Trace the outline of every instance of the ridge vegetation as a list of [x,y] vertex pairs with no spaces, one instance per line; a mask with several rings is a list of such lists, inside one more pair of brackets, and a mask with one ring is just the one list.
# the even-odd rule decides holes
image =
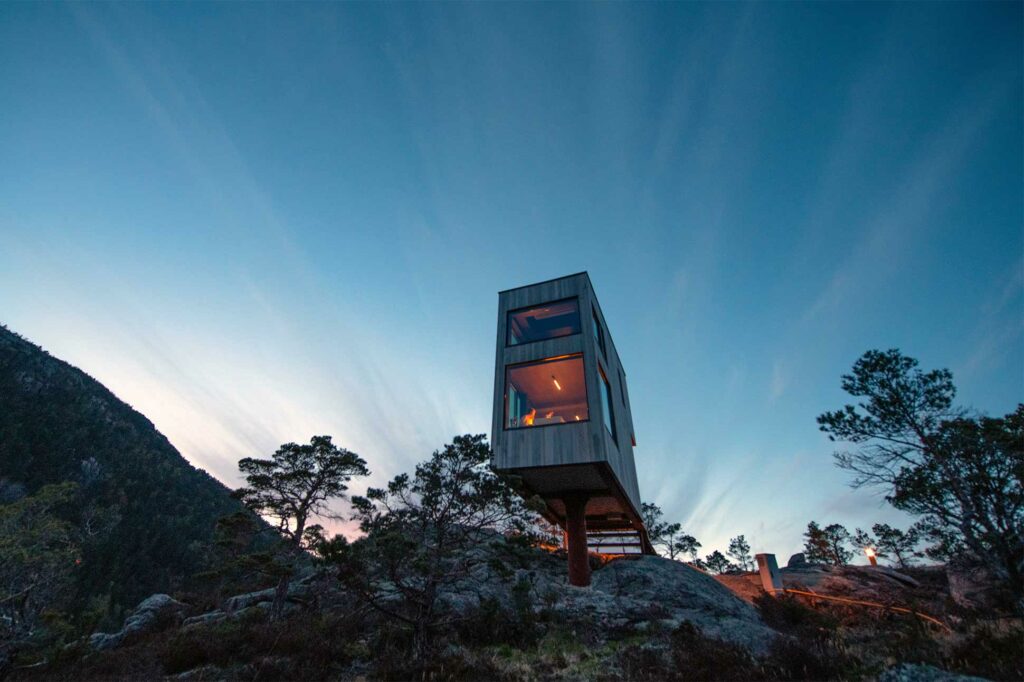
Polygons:
[[[952,409],[951,375],[922,372],[896,351],[865,354],[843,386],[865,401],[819,418],[823,430],[860,448],[837,455],[838,463],[859,475],[855,483],[889,486],[890,502],[922,518],[906,532],[881,523],[852,534],[839,523],[808,523],[804,550],[780,570],[786,587],[811,599],[763,594],[745,534],[701,558],[701,543],[648,502],[642,510],[652,542],[665,556],[609,560],[593,556],[594,582],[589,589],[568,586],[560,540],[541,520],[542,500],[520,498],[515,481],[489,470],[490,450],[482,435],[459,435],[413,470],[345,501],[351,480],[369,474],[367,461],[320,435],[306,444],[286,443],[267,459],[247,457],[238,462],[247,485],[233,492],[186,462],[152,424],[90,377],[0,327],[0,679],[326,679],[666,680],[707,679],[778,680],[813,679],[947,680],[962,672],[1000,679],[1023,679],[1019,587],[1007,582],[1020,574],[1021,409],[999,420]],[[327,537],[317,520],[344,517],[359,523],[360,538]],[[848,566],[865,546],[898,569]],[[947,566],[915,566],[925,556],[950,560]]]

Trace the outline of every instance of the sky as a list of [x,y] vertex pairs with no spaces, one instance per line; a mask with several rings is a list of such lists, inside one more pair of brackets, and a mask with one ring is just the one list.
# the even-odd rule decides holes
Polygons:
[[757,552],[795,553],[808,520],[865,528],[875,522],[910,523],[875,492],[851,490],[814,418],[847,402],[839,378],[865,350],[897,347],[929,368],[951,368],[964,406],[991,414],[1009,413],[1024,396],[1024,23],[1021,3],[538,4],[4,3],[0,16],[0,322],[89,373],[154,422],[187,459],[231,486],[239,486],[238,458],[270,455],[279,444],[325,434],[367,459],[373,476],[352,483],[353,493],[407,470],[456,435],[490,430],[497,291],[588,270],[627,374],[637,439],[639,490],[711,550],[743,532]]

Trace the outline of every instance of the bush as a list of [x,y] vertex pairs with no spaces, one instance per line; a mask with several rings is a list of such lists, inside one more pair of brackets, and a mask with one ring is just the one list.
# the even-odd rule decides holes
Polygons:
[[626,646],[617,658],[624,678],[638,681],[657,680],[752,680],[763,679],[763,673],[756,661],[746,650],[735,644],[714,639],[706,636],[691,623],[684,622],[670,634],[667,649],[648,644]]
[[290,678],[312,680],[337,676],[339,670],[352,662],[353,656],[366,649],[358,646],[361,631],[360,620],[344,612],[337,615],[301,613],[282,620],[272,620],[261,612],[250,617],[218,623],[211,626],[195,626],[179,630],[167,639],[157,655],[166,674],[175,674],[208,665],[224,668],[246,664],[262,667],[268,665],[275,670],[287,670]]
[[813,681],[836,680],[860,677],[855,673],[860,667],[860,662],[835,648],[823,646],[819,643],[790,637],[780,637],[771,645],[769,655],[763,664],[764,674],[768,679],[789,680],[809,680]]
[[828,612],[812,608],[793,597],[763,595],[754,600],[764,623],[784,634],[773,642],[764,663],[765,676],[771,679],[800,680],[830,680],[856,676],[854,672],[862,667],[862,662],[850,654],[840,632],[838,619]]
[[962,673],[997,680],[1024,680],[1024,655],[1022,655],[1022,644],[1024,637],[1020,621],[1014,626],[1000,633],[993,625],[983,625],[973,631],[953,646],[949,659],[950,668]]
[[834,632],[838,626],[838,620],[827,613],[810,607],[798,599],[789,595],[777,597],[765,594],[755,598],[754,603],[765,623],[772,628],[784,633],[796,635],[806,635],[812,633]]

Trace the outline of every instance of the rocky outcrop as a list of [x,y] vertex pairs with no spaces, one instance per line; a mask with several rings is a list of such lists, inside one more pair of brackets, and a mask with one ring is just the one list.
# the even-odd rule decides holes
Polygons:
[[[269,610],[272,606],[276,591],[275,587],[234,596],[227,599],[224,603],[224,608],[186,618],[182,623],[183,627],[212,624],[228,618],[233,618],[245,615],[256,609]],[[306,604],[310,596],[311,588],[309,584],[304,582],[298,582],[290,585],[283,609],[287,612]]]
[[573,590],[566,597],[568,603],[597,611],[605,611],[609,616],[635,624],[651,621],[654,614],[660,624],[673,628],[688,621],[709,637],[739,644],[754,653],[764,653],[777,635],[764,624],[753,607],[737,597],[711,576],[678,561],[648,556],[640,559],[615,561],[594,574],[592,587],[588,590]]
[[[917,604],[926,611],[937,614],[944,610],[942,603],[946,592],[942,567],[918,567],[911,570],[914,574],[881,566],[841,566],[802,564],[794,564],[779,570],[785,589],[808,591],[828,596],[835,596],[898,605]],[[757,573],[742,575],[720,575],[715,578],[748,603],[765,593]]]
[[808,563],[804,554],[802,553],[798,553],[791,555],[787,563],[787,567],[791,568],[798,567],[807,566]]
[[125,621],[121,629],[115,633],[94,633],[89,640],[90,646],[96,650],[105,650],[112,649],[127,643],[143,635],[160,630],[180,622],[183,613],[187,606],[165,594],[155,594],[142,601]]
[[569,621],[576,621],[595,631],[608,632],[625,629],[641,632],[653,627],[673,629],[683,622],[691,623],[707,636],[739,644],[756,653],[764,653],[776,635],[774,631],[763,624],[755,609],[709,575],[680,562],[653,556],[614,560],[593,573],[591,586],[584,589],[568,585],[564,555],[542,555],[531,561],[528,567],[519,569],[511,579],[495,574],[486,566],[481,566],[471,583],[445,593],[442,597],[449,608],[467,612],[477,609],[482,599],[493,599],[508,608],[512,608],[510,584],[517,584],[528,589],[530,603],[536,611],[549,609]]
[[929,665],[905,663],[888,669],[878,677],[878,682],[987,682],[982,678],[958,674],[942,670]]
[[1007,594],[992,571],[981,562],[963,559],[946,564],[946,574],[951,598],[960,606],[971,609],[1003,610],[1007,603],[1012,603],[1012,596]]

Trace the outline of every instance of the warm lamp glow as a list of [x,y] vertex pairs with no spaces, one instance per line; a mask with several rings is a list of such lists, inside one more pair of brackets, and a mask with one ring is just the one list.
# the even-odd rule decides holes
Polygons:
[[870,547],[868,547],[864,550],[867,557],[875,557],[876,553],[874,549]]
[[562,388],[560,384],[556,378],[552,374],[552,379],[556,388],[561,392]]

